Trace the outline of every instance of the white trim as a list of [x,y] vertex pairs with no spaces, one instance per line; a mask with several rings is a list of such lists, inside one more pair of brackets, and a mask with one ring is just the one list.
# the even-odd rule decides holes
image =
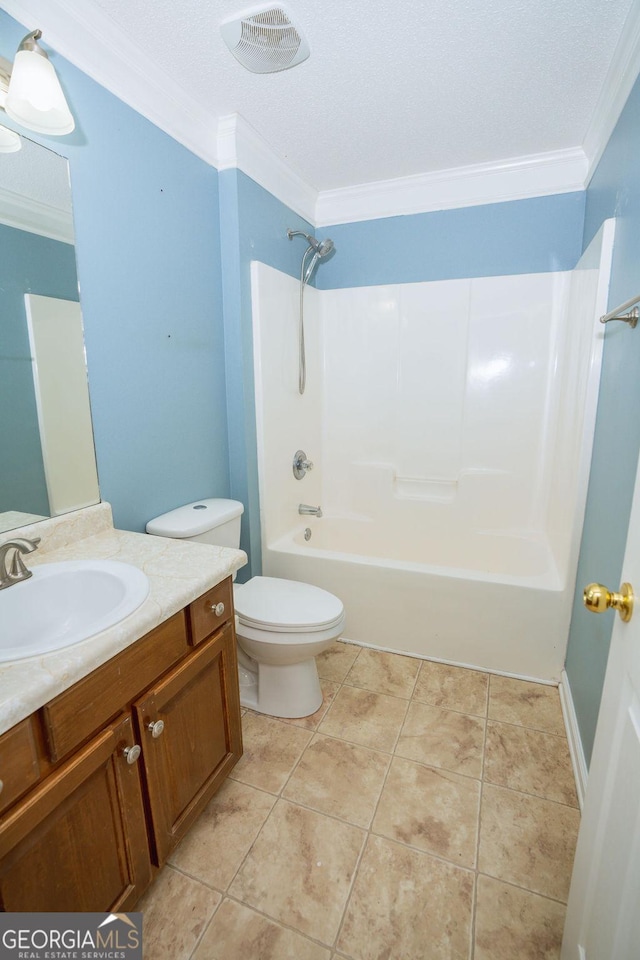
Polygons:
[[289,165],[278,157],[266,140],[239,114],[221,117],[218,123],[218,169],[222,170],[237,167],[297,213],[313,225],[314,221],[318,191],[306,183],[304,179]]
[[316,209],[316,226],[320,226],[428,212],[584,190],[588,165],[586,155],[580,147],[551,152],[439,171],[391,180],[320,192]]
[[567,673],[563,670],[559,687],[560,697],[574,775],[579,804],[582,812],[588,779],[588,769],[580,735],[578,723]]
[[605,149],[640,71],[640,0],[634,0],[628,14],[584,139],[584,149],[590,165],[586,181],[588,183]]
[[70,212],[35,200],[13,192],[0,186],[0,223],[28,232],[70,244],[74,244],[74,234],[72,216]]
[[144,49],[129,39],[111,18],[94,5],[84,10],[75,0],[2,0],[2,9],[30,29],[40,28],[43,32],[43,42],[154,124],[204,160],[216,165],[216,119],[176,83],[174,78],[145,53]]

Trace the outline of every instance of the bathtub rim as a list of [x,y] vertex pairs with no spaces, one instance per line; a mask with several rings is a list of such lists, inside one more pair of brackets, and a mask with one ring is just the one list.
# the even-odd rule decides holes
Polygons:
[[298,544],[293,538],[297,535],[302,535],[306,525],[291,530],[274,542],[263,544],[263,563],[268,554],[274,552],[326,560],[338,560],[344,562],[417,573],[450,579],[469,580],[521,587],[540,591],[563,592],[567,585],[560,575],[549,546],[548,554],[552,561],[553,567],[541,574],[529,575],[497,574],[471,568],[443,566],[357,554]]

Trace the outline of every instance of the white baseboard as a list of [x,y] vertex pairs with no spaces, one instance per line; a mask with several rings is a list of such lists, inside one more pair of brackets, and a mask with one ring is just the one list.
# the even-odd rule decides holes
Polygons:
[[568,677],[566,671],[563,670],[559,690],[563,714],[576,786],[579,804],[582,812],[588,777],[588,769],[584,753]]

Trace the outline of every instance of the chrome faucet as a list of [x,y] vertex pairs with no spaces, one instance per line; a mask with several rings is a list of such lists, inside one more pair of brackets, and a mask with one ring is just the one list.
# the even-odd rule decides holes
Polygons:
[[301,515],[313,515],[318,518],[322,518],[323,514],[321,506],[316,507],[306,504],[300,503],[298,509],[298,513]]
[[[0,591],[18,582],[24,581],[32,576],[32,572],[27,569],[22,559],[22,555],[33,553],[40,542],[40,538],[36,537],[31,540],[24,538],[18,538],[6,542],[0,545]],[[13,550],[13,556],[9,565],[9,554]]]

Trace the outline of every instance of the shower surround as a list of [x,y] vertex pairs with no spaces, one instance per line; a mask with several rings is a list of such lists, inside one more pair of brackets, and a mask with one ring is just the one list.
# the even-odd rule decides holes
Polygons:
[[[304,397],[297,390],[298,282],[262,263],[252,263],[255,380],[264,574],[307,581],[329,590],[343,599],[347,615],[345,638],[385,649],[532,678],[558,680],[563,666],[587,486],[604,329],[597,321],[606,308],[614,222],[608,221],[573,271],[304,292],[308,384]],[[301,482],[293,478],[292,458],[302,447],[316,466]],[[322,504],[323,518],[299,516],[298,503]]]

